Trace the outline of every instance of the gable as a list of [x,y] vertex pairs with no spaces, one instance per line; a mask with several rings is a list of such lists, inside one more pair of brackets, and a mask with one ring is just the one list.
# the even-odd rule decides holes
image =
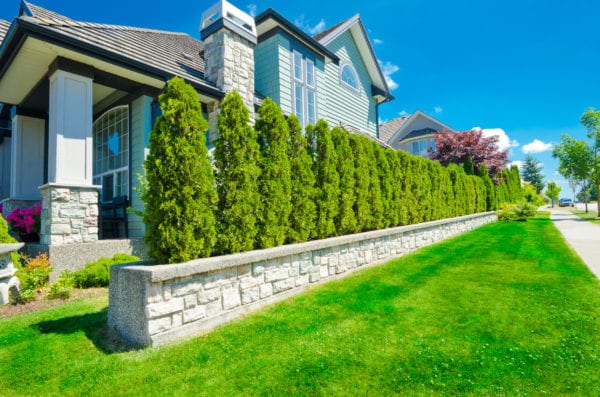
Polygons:
[[[456,132],[455,129],[427,114],[421,111],[417,111],[406,119],[406,115],[398,119],[405,119],[402,123],[396,124],[400,126],[392,135],[388,142],[392,147],[399,148],[401,144],[402,144],[412,141],[431,137],[435,131],[440,131],[447,130],[452,132]],[[393,124],[393,119],[390,123],[388,124]]]

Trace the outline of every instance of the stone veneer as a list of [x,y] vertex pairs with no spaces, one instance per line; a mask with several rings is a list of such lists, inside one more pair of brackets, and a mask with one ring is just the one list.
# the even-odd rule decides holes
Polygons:
[[43,201],[41,220],[40,244],[45,245],[56,245],[94,242],[98,240],[98,188],[93,186],[71,186],[52,184],[48,184],[40,187]]
[[339,237],[231,255],[196,260],[181,264],[152,266],[132,265],[121,265],[112,267],[109,291],[109,308],[108,319],[109,327],[134,344],[156,346],[207,331],[220,324],[257,308],[298,293],[310,286],[347,275],[356,270],[385,261],[498,219],[494,213],[479,214]]
[[226,29],[222,29],[207,37],[204,43],[205,77],[223,91],[228,92],[234,89],[239,93],[249,111],[252,124],[254,120],[254,45],[247,40],[236,34]]

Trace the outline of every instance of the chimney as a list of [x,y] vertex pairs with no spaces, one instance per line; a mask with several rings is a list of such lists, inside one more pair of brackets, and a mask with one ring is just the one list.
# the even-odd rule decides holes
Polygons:
[[205,78],[214,84],[220,89],[227,92],[233,89],[237,90],[249,110],[252,123],[254,119],[254,48],[257,42],[256,28],[254,18],[224,0],[221,0],[203,13],[200,31],[201,38],[204,42]]

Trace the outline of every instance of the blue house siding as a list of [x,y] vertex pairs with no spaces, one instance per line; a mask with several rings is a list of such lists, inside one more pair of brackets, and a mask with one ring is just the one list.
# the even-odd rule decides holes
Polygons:
[[[366,67],[363,61],[350,31],[346,31],[326,47],[336,54],[342,61],[339,65],[332,63],[326,65],[323,90],[325,95],[319,102],[321,106],[321,116],[333,124],[345,123],[376,136],[377,122],[376,104],[371,95],[371,81]],[[360,93],[342,84],[339,77],[341,65],[343,61],[348,61],[355,67],[360,83]]]
[[254,51],[255,73],[255,90],[259,93],[272,99],[279,104],[281,99],[280,66],[280,56],[279,52],[280,46],[280,35],[275,35],[257,45]]

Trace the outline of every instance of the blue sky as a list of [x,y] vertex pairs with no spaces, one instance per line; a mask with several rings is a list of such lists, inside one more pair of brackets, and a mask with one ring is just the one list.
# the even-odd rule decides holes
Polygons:
[[[600,3],[596,0],[506,0],[500,1],[460,0],[336,1],[230,0],[233,4],[245,11],[259,13],[270,6],[309,33],[315,33],[359,13],[368,31],[376,53],[388,78],[396,100],[380,107],[380,116],[384,121],[419,109],[460,130],[480,127],[504,134],[503,142],[511,149],[510,160],[523,160],[526,150],[543,163],[546,180],[553,179],[560,183],[567,196],[568,184],[556,173],[557,163],[551,157],[551,147],[560,141],[560,134],[566,132],[578,139],[585,139],[585,132],[579,124],[579,117],[589,107],[600,109],[600,34],[598,30]],[[173,0],[161,3],[138,0],[103,0],[90,7],[88,2],[69,0],[34,0],[33,3],[79,20],[127,25],[185,32],[197,38],[201,12],[215,2],[199,0]],[[0,19],[12,20],[18,11],[20,0],[3,0]]]

